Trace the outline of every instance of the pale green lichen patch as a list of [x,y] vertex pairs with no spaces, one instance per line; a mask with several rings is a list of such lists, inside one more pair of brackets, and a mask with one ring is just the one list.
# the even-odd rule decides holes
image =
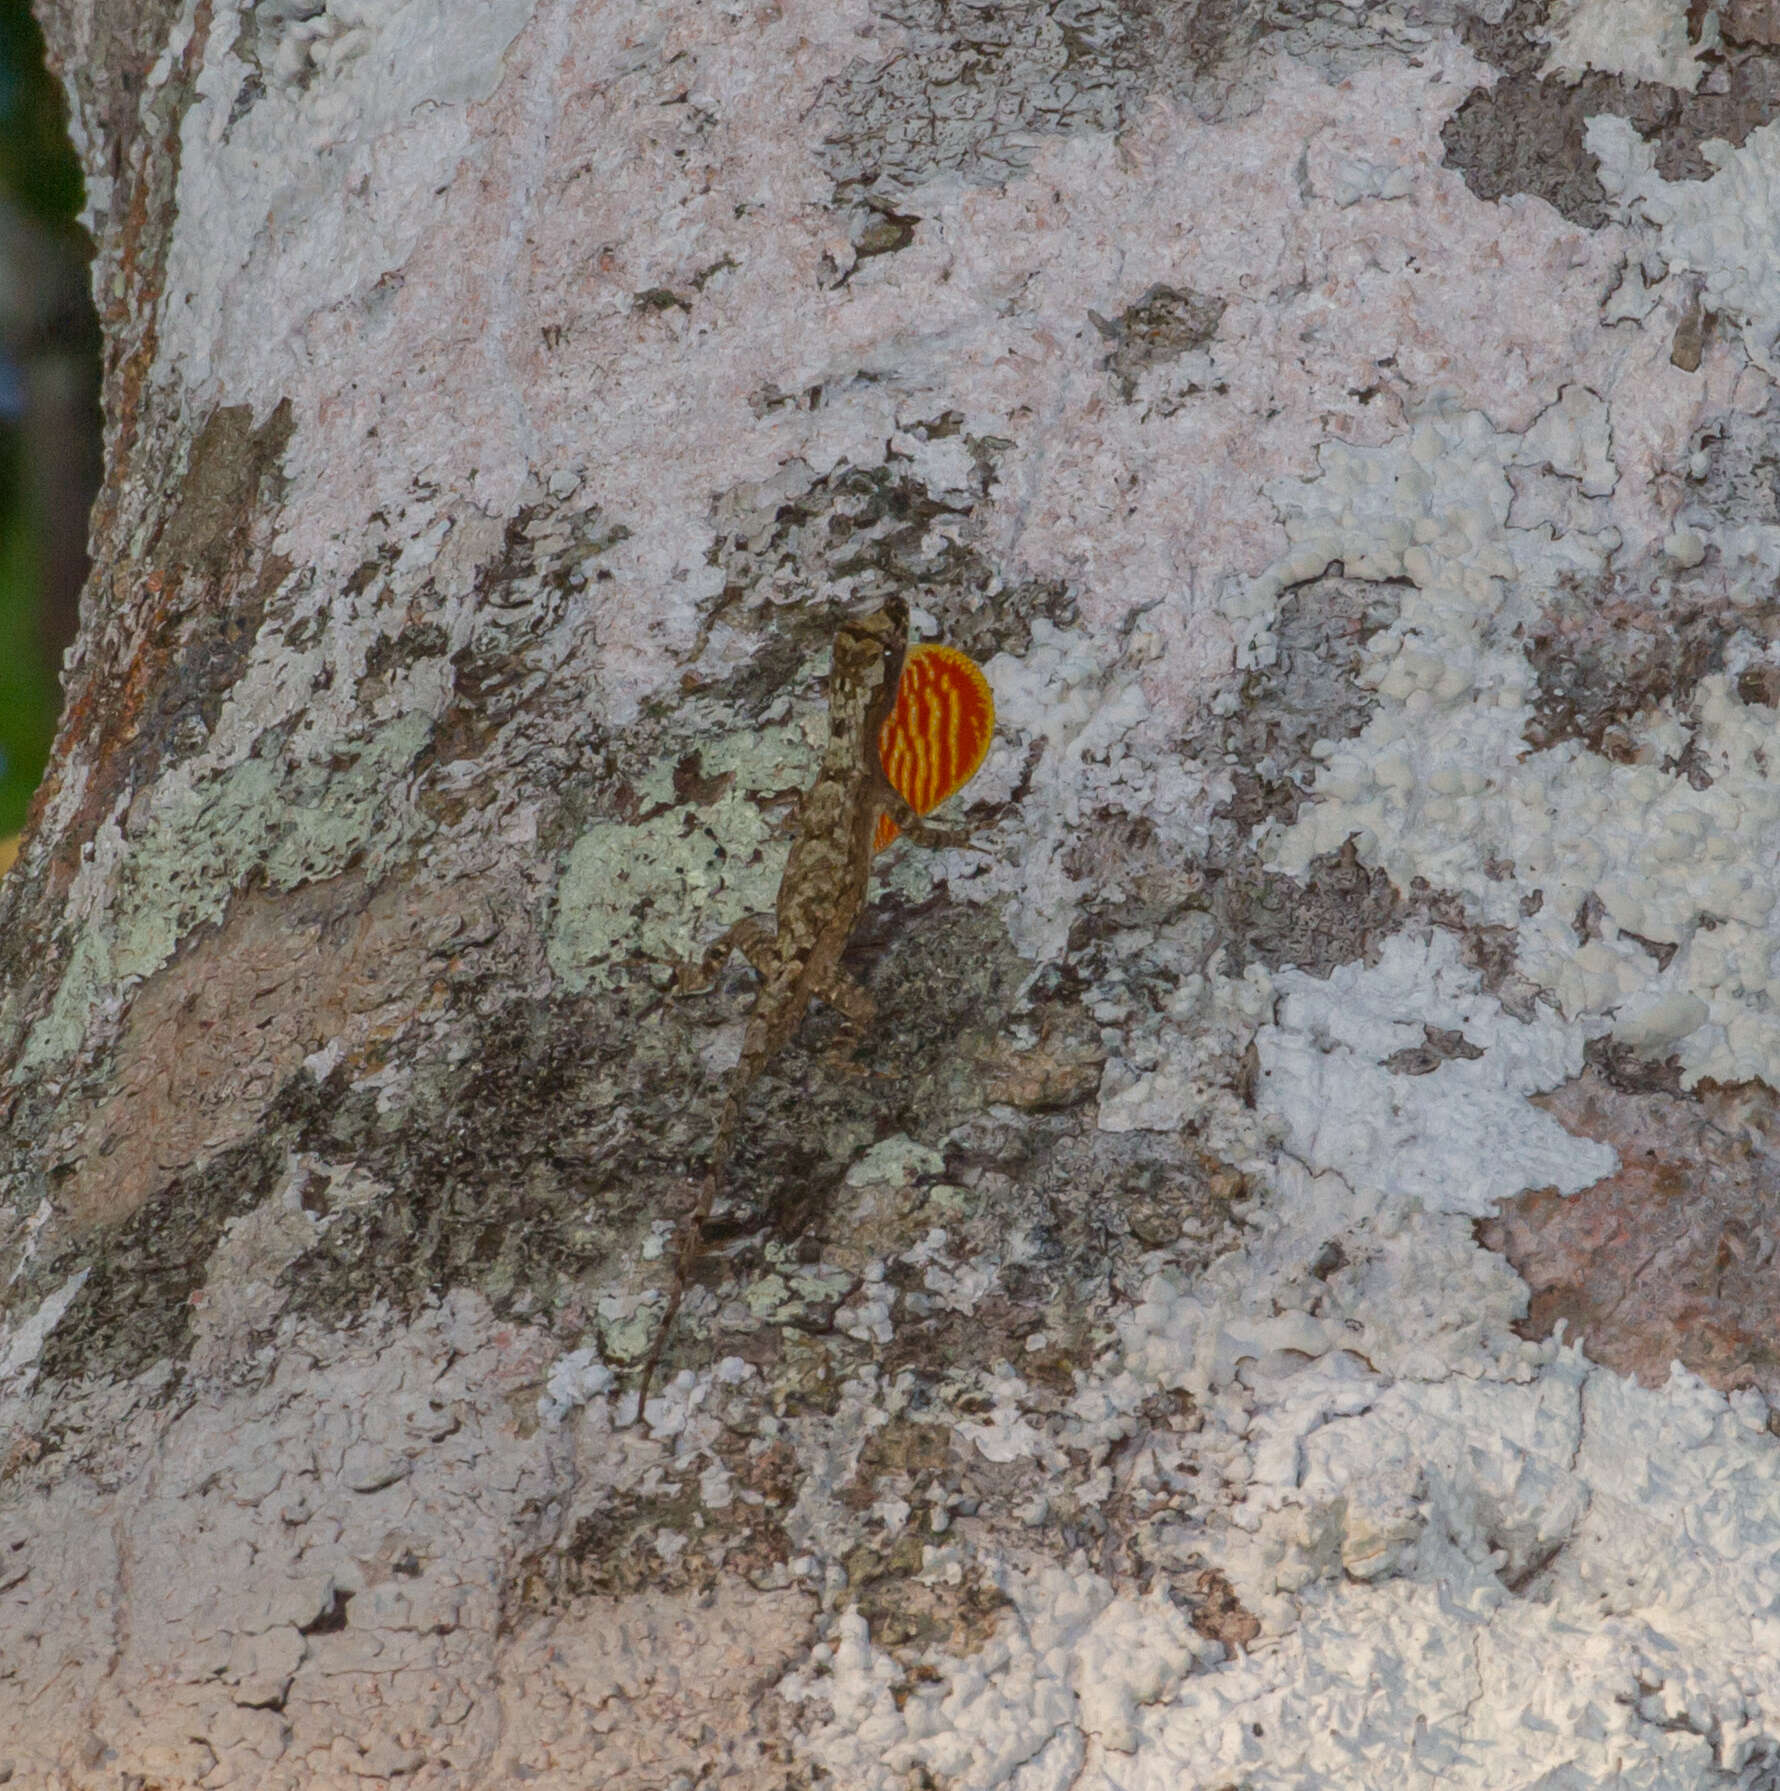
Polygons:
[[36,1071],[69,1059],[79,1049],[93,1013],[124,984],[144,979],[168,962],[192,929],[221,919],[235,890],[253,873],[278,891],[339,874],[356,855],[383,863],[411,831],[402,798],[403,774],[431,733],[430,717],[412,712],[391,722],[358,745],[337,747],[329,757],[288,764],[274,757],[248,759],[211,784],[176,783],[163,794],[133,840],[112,821],[102,830],[99,846],[116,867],[109,897],[84,919],[54,1004],[32,1029],[21,1058],[21,1068]]
[[638,1305],[634,1300],[608,1296],[600,1302],[597,1329],[605,1359],[620,1363],[639,1363],[652,1342],[660,1321],[660,1306],[654,1302]]
[[838,1305],[855,1286],[854,1276],[842,1270],[797,1267],[790,1248],[770,1245],[765,1254],[772,1265],[768,1272],[748,1286],[742,1296],[746,1307],[757,1321],[776,1324],[798,1323],[814,1308]]
[[[570,850],[559,884],[556,916],[548,947],[549,962],[570,990],[612,986],[629,958],[686,959],[744,915],[771,911],[790,841],[770,803],[807,785],[817,760],[806,729],[794,724],[729,735],[689,758],[661,758],[640,781],[635,798],[641,821],[602,821],[583,831]],[[696,787],[691,802],[683,796],[690,780]]]
[[899,1132],[873,1145],[847,1174],[848,1186],[861,1187],[876,1183],[907,1187],[923,1175],[935,1176],[944,1172],[944,1158],[942,1154]]

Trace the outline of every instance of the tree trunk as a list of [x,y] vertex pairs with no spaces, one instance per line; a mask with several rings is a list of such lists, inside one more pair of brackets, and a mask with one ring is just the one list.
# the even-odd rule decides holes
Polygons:
[[[1773,8],[1423,0],[1400,11],[1319,3],[465,0],[40,0],[86,169],[106,351],[107,466],[59,744],[0,906],[0,1763],[21,1786],[1101,1787],[1770,1785],[1780,1754],[1776,1479],[1780,776],[1780,414],[1769,401],[1780,304]],[[750,1093],[726,1190],[643,1423],[629,1409],[755,984],[739,961],[707,995],[677,995],[671,967],[771,900],[822,730],[824,657],[840,620],[893,594],[988,669],[1000,716],[962,850],[889,849],[849,959],[879,1010],[850,1075],[822,1006]]]

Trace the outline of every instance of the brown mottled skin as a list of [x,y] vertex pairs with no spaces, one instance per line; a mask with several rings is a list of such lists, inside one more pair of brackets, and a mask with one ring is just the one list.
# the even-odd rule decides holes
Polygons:
[[795,820],[796,838],[778,889],[775,927],[760,915],[745,918],[715,942],[695,972],[680,972],[683,990],[708,986],[732,951],[741,950],[761,979],[737,1064],[731,1074],[699,1201],[682,1234],[669,1299],[641,1373],[636,1412],[642,1418],[652,1380],[684,1296],[689,1273],[702,1248],[704,1228],[718,1191],[747,1094],[767,1065],[795,1035],[813,996],[841,1012],[853,1037],[870,1023],[875,1007],[867,991],[842,970],[839,963],[866,900],[879,815],[888,812],[904,836],[935,848],[963,844],[965,833],[930,827],[890,785],[878,757],[878,735],[895,702],[907,646],[908,611],[900,598],[875,611],[843,624],[836,635],[829,691],[829,737],[817,777],[800,801]]

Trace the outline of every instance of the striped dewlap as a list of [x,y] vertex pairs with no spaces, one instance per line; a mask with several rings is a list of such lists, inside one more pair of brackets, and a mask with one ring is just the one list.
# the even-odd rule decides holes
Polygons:
[[[944,646],[922,645],[909,650],[893,710],[879,736],[880,757],[891,784],[920,815],[930,812],[971,778],[986,758],[993,734],[994,706],[990,687],[980,668],[965,654]],[[897,825],[886,816],[880,819],[873,849],[881,850],[897,835]]]

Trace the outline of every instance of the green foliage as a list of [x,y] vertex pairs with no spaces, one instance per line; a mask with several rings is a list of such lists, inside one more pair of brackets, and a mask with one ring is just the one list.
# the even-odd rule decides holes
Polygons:
[[46,67],[44,44],[27,0],[0,0],[0,182],[15,200],[43,222],[70,222],[81,208],[83,194],[81,172],[68,136],[63,94]]
[[35,547],[21,506],[14,497],[0,516],[0,838],[19,829],[49,750],[58,706],[58,692],[37,639],[37,575]]
[[[39,640],[39,559],[15,432],[0,427],[0,838],[20,827],[51,743],[60,694]],[[63,95],[46,67],[44,45],[27,0],[0,0],[0,186],[21,208],[46,225],[73,233],[83,194],[80,169],[68,137]]]

